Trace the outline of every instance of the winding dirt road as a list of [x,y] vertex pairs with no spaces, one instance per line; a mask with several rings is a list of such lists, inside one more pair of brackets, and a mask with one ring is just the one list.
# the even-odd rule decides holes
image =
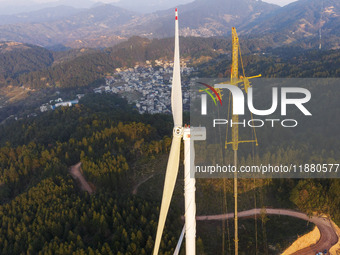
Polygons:
[[80,182],[81,189],[88,192],[90,194],[92,194],[94,191],[87,181],[86,180],[82,174],[80,170],[81,166],[81,162],[79,162],[79,163],[75,165],[70,167],[70,173],[72,177]]
[[[309,221],[315,224],[318,228],[320,232],[321,236],[320,240],[316,244],[298,251],[291,255],[314,255],[318,252],[325,250],[326,248],[328,252],[330,248],[337,243],[338,237],[332,226],[330,220],[326,218],[313,216],[309,217],[303,213],[290,210],[280,209],[265,209],[265,213],[269,215],[282,215],[289,216]],[[198,216],[195,218],[199,221],[212,220],[220,220],[234,217],[234,213],[229,213],[227,214],[216,215]],[[251,209],[253,210],[243,211],[238,213],[238,218],[250,217],[255,215],[259,215],[263,209]]]

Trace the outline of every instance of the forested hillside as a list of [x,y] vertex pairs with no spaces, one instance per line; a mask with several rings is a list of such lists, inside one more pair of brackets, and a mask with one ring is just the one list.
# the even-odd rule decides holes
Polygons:
[[[2,226],[0,232],[0,254],[43,253],[56,252],[60,254],[129,254],[150,254],[153,247],[153,241],[158,215],[158,203],[141,199],[131,195],[133,174],[139,169],[131,169],[133,163],[144,158],[167,152],[171,141],[163,135],[168,132],[167,128],[157,129],[155,123],[162,119],[168,120],[166,116],[151,119],[147,116],[140,116],[127,105],[125,101],[114,96],[91,96],[84,99],[83,103],[76,107],[59,109],[44,115],[33,121],[20,121],[1,128],[0,171],[0,217]],[[96,189],[95,194],[90,196],[79,189],[78,184],[69,176],[68,167],[80,161],[83,162],[84,175]],[[180,217],[172,212],[169,217],[172,224],[168,227],[164,236],[162,248],[164,254],[172,254],[174,246],[180,230]]]
[[11,80],[15,79],[21,74],[38,70],[46,68],[52,64],[53,60],[52,53],[45,49],[41,47],[12,42],[0,42],[0,85],[6,83],[7,80],[10,85]]
[[[0,254],[52,253],[67,254],[151,254],[157,225],[166,159],[171,144],[172,120],[171,115],[140,115],[125,100],[113,95],[102,95],[90,94],[81,99],[78,105],[68,108],[58,108],[35,117],[8,121],[0,127],[0,242]],[[171,60],[173,56],[173,39],[151,40],[135,37],[115,47],[102,50],[90,50],[53,53],[42,49],[44,60],[25,69],[26,62],[21,61],[21,66],[15,67],[17,59],[30,59],[25,55],[17,55],[11,66],[12,74],[6,77],[6,82],[38,88],[57,87],[66,91],[95,82],[117,67],[128,67],[140,62],[162,58]],[[313,114],[313,120],[301,119],[301,125],[294,130],[264,128],[258,131],[259,147],[255,152],[240,147],[240,164],[252,164],[254,159],[273,164],[304,163],[339,163],[339,136],[338,132],[339,114],[338,100],[340,89],[334,85],[321,87],[311,87],[312,99],[308,108]],[[340,225],[340,183],[338,179],[280,179],[258,180],[246,179],[240,181],[240,210],[268,206],[298,209],[307,213],[325,213]],[[307,51],[297,48],[280,48],[269,50],[263,55],[261,49],[266,43],[258,47],[250,41],[241,42],[247,76],[259,74],[268,77],[338,77],[340,73],[339,51]],[[200,77],[226,77],[230,75],[230,41],[216,38],[182,38],[181,43],[181,55],[192,60],[191,64],[198,68]],[[230,212],[233,206],[232,189],[232,180],[226,180],[227,186],[220,180],[197,180],[198,214],[219,214],[224,205],[220,197],[225,188]],[[183,225],[181,221],[183,188],[182,177],[179,177],[177,192],[168,220],[161,247],[163,254],[172,254]],[[259,239],[260,251],[265,252],[269,243],[281,251],[287,243],[286,236],[290,235],[290,240],[295,238],[297,233],[304,233],[303,223],[300,232],[294,229],[293,234],[283,227],[281,232],[266,239],[265,231],[270,229],[273,223],[263,216]],[[222,236],[221,225],[198,229],[198,251],[213,255],[218,245],[213,242],[209,230]],[[92,195],[80,190],[79,183],[70,177],[69,168],[81,161],[83,174],[95,191]],[[131,195],[136,182],[141,181],[148,174],[153,176],[148,184],[141,187],[137,195]],[[255,241],[251,238],[242,241],[246,251],[255,250]],[[241,231],[254,231],[254,224],[245,223]],[[257,106],[266,107],[269,101],[264,99]],[[200,62],[202,56],[211,61]],[[263,94],[263,98],[272,98]]]
[[[113,73],[115,68],[122,67],[133,67],[136,63],[148,60],[155,60],[161,58],[171,60],[173,57],[173,38],[157,40],[153,40],[137,37],[131,37],[128,41],[111,48],[107,48],[101,51],[99,50],[77,57],[68,59],[51,67],[34,72],[28,73],[21,76],[14,82],[17,84],[23,84],[30,87],[37,88],[44,88],[49,86],[65,88],[87,86],[108,74]],[[226,40],[222,39],[190,38],[183,38],[181,48],[182,56],[196,59],[202,56],[218,56],[214,51],[214,47],[228,47],[225,44]]]
[[[2,224],[0,235],[1,242],[0,247],[1,254],[12,254],[46,252],[57,252],[64,254],[151,254],[158,218],[159,201],[163,184],[165,165],[160,169],[161,158],[169,152],[171,141],[172,118],[168,115],[140,115],[122,99],[112,95],[90,95],[82,99],[79,105],[71,108],[61,108],[44,114],[35,118],[9,122],[0,127],[0,183],[0,217]],[[339,223],[339,201],[337,196],[340,186],[338,179],[306,180],[272,179],[274,180],[257,181],[256,197],[258,206],[283,206],[304,211],[308,213],[317,212],[328,214]],[[279,135],[269,131],[267,139],[259,132],[260,146],[259,157],[269,162],[291,162],[308,154],[314,156],[318,163],[318,148],[310,147],[304,143],[299,146],[289,146],[281,142],[292,136],[290,132],[282,133],[274,144],[270,144],[270,137]],[[198,214],[211,213],[220,213],[221,200],[208,197],[219,197],[223,187],[221,180],[209,180],[198,180]],[[172,206],[161,247],[163,254],[172,254],[182,227],[181,216],[182,189],[177,188],[178,193]],[[131,192],[135,183],[134,176],[140,176],[146,167],[150,173],[148,164],[157,158],[153,172],[156,176],[141,191],[140,195],[134,196]],[[78,183],[71,178],[68,168],[78,162],[82,162],[82,169],[86,179],[95,190],[93,196],[81,190]],[[253,180],[240,180],[240,210],[254,207]],[[209,243],[208,233],[213,229],[209,227],[204,231],[199,227],[199,250],[211,255],[218,245],[216,241]],[[259,236],[260,251],[269,243],[282,248],[290,243],[275,235],[265,239]],[[250,156],[246,157],[247,150],[240,150],[240,164],[246,164]],[[231,184],[227,189],[229,209],[233,206]],[[296,231],[306,231],[302,223],[294,232],[287,230],[286,235],[296,236]],[[250,239],[243,245],[249,249],[255,249],[254,239]],[[270,231],[274,223],[270,222],[262,226],[262,231]],[[252,229],[253,224],[244,223],[246,227]]]
[[[340,51],[338,50],[323,51],[315,50],[304,50],[300,48],[288,48],[284,47],[282,48],[272,49],[265,53],[245,54],[243,55],[243,59],[246,75],[250,76],[260,74],[264,77],[269,78],[321,78],[340,77]],[[231,60],[229,56],[223,55],[206,63],[197,65],[200,71],[199,74],[202,77],[230,77],[230,72]]]
[[[33,55],[21,56],[20,52],[4,53],[0,55],[6,63],[3,68],[2,75],[2,84],[22,85],[33,88],[47,88],[51,87],[70,88],[89,86],[108,74],[112,74],[115,68],[122,67],[131,67],[138,63],[148,60],[165,59],[171,61],[173,57],[173,38],[151,40],[138,37],[132,37],[128,41],[104,50],[93,50],[89,49],[77,50],[71,50],[64,52],[50,52],[42,50],[43,54],[36,52],[26,51]],[[266,77],[338,77],[340,72],[339,61],[339,50],[320,51],[289,47],[270,49],[271,41],[250,39],[241,40],[242,53],[247,74],[250,75],[260,73]],[[181,56],[188,59],[190,64],[199,67],[199,76],[206,77],[229,76],[231,40],[222,38],[203,38],[187,37],[181,39]],[[12,64],[6,60],[8,55],[16,64]],[[25,61],[20,61],[23,56]]]
[[[109,73],[113,73],[114,69],[118,67],[130,67],[140,62],[144,62],[148,60],[165,59],[171,61],[173,57],[173,38],[159,39],[150,40],[145,38],[137,37],[132,37],[127,41],[110,48],[106,48],[102,50],[87,49],[75,50],[70,50],[62,52],[50,52],[42,48],[38,48],[45,54],[36,53],[36,55],[30,56],[23,56],[33,64],[27,66],[23,61],[19,51],[8,52],[9,56],[13,61],[6,62],[7,69],[3,70],[4,80],[0,83],[5,84],[22,85],[33,88],[59,87],[63,88],[87,86]],[[209,59],[224,55],[230,52],[231,42],[229,39],[221,38],[208,38],[186,37],[181,39],[181,56],[189,59],[194,63],[203,61],[205,59]],[[249,39],[242,44],[244,53],[254,52],[258,52],[270,46],[271,41]],[[40,62],[40,66],[34,66],[36,57]],[[7,55],[0,54],[5,61]],[[20,69],[20,73],[14,71],[15,68]]]

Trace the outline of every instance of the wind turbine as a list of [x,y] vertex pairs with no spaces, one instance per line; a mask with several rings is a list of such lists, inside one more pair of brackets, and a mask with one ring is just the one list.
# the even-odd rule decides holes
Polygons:
[[[158,255],[162,235],[165,224],[178,173],[180,156],[181,139],[184,138],[184,162],[185,166],[184,177],[185,213],[185,225],[184,229],[186,236],[186,254],[191,255],[196,255],[196,222],[195,185],[195,179],[189,177],[193,177],[194,171],[194,140],[205,140],[206,132],[205,128],[203,127],[192,128],[188,127],[183,128],[183,120],[182,116],[183,112],[182,103],[182,93],[181,86],[180,65],[179,42],[178,15],[177,7],[175,13],[175,42],[174,59],[173,74],[171,96],[171,104],[174,123],[173,133],[173,137],[167,167],[164,186],[161,206],[153,255]],[[181,240],[179,244],[180,247]]]

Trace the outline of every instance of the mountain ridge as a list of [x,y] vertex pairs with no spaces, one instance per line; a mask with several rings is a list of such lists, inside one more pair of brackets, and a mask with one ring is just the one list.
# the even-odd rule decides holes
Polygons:
[[[339,48],[340,20],[340,4],[335,0],[323,0],[323,7],[318,0],[300,0],[283,7],[254,0],[241,0],[237,2],[229,0],[197,0],[190,3],[178,6],[180,22],[180,36],[197,36],[201,37],[222,36],[229,36],[231,27],[236,27],[239,34],[248,38],[263,38],[273,41],[272,47],[295,44],[299,44],[306,48],[319,47],[319,28],[321,32],[324,46],[328,48]],[[59,44],[74,48],[91,47],[98,48],[109,47],[136,35],[151,38],[161,38],[173,36],[174,32],[173,23],[174,10],[170,9],[147,14],[139,14],[106,3],[57,20],[47,22],[30,24],[9,24],[0,26],[0,41],[6,41],[10,40],[40,45],[49,47]]]
[[60,5],[60,6],[44,8],[36,11],[19,13],[20,14],[8,15],[0,15],[0,25],[12,24],[21,23],[32,23],[47,22],[56,20],[69,16],[73,15],[80,12],[84,10],[85,9],[76,9],[76,8],[64,5]]

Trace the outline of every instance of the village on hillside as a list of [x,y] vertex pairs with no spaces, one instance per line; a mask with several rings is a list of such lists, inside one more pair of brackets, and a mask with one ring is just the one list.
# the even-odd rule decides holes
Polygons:
[[[135,65],[134,68],[116,68],[113,74],[105,77],[105,84],[93,89],[93,93],[113,93],[118,94],[127,99],[130,103],[134,103],[137,109],[141,114],[146,113],[152,114],[161,113],[171,113],[171,90],[173,67],[173,62],[161,60],[157,60],[152,63],[149,60],[144,63]],[[40,111],[42,112],[55,109],[61,106],[71,106],[78,103],[85,94],[78,94],[76,99],[67,101],[64,101],[60,98],[51,101],[40,106]],[[190,83],[194,82],[198,78],[194,77],[195,78],[186,78],[182,79],[183,100],[184,110],[189,110],[189,89]],[[193,67],[188,67],[186,62],[182,60],[181,68],[182,77],[188,77],[195,71]]]

